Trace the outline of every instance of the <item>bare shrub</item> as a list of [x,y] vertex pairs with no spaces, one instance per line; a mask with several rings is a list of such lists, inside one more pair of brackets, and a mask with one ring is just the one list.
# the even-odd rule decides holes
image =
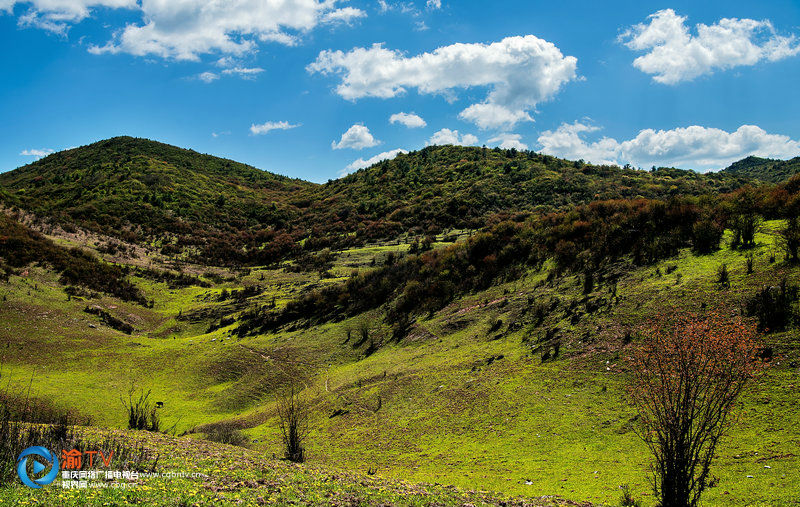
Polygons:
[[127,401],[122,397],[122,403],[127,413],[128,425],[128,429],[143,430],[154,432],[160,431],[160,417],[158,413],[158,407],[156,403],[150,400],[151,391],[140,390],[137,397],[136,388],[131,388],[128,393]]
[[286,459],[300,464],[305,461],[305,450],[304,443],[308,433],[308,406],[306,401],[302,396],[299,388],[293,383],[277,396],[276,405],[279,418]]

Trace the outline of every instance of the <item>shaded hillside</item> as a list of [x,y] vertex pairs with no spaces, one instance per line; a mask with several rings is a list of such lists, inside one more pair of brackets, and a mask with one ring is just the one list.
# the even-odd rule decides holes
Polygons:
[[[52,241],[5,215],[0,214],[0,279],[7,282],[10,275],[15,273],[15,268],[23,268],[31,264],[47,265],[61,275],[61,282],[67,285],[79,285],[95,291],[107,293],[126,301],[134,301],[141,304],[146,303],[140,291],[125,279],[128,273],[127,268],[102,262],[93,255],[79,248],[67,248],[57,245]],[[78,292],[72,288],[71,293]]]
[[750,156],[734,163],[721,172],[737,176],[760,181],[776,183],[784,181],[790,178],[794,175],[800,173],[800,157],[796,157],[787,161]]

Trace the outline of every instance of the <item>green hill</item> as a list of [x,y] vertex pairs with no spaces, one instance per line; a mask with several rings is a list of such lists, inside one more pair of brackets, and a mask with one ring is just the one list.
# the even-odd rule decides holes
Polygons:
[[734,163],[721,172],[754,180],[775,183],[781,182],[787,180],[796,174],[800,173],[800,156],[786,161],[781,160],[762,158],[751,156]]
[[561,209],[598,200],[638,198],[667,198],[671,196],[729,192],[743,185],[746,179],[724,174],[701,174],[691,171],[664,168],[653,171],[644,171],[614,166],[599,166],[565,160],[528,151],[507,150],[454,146],[431,146],[375,165],[321,186],[307,190],[309,207],[317,222],[327,223],[344,230],[381,224],[386,229],[397,232],[409,230],[438,232],[443,228],[478,228],[483,226],[491,215]]
[[139,243],[152,242],[161,247],[172,244],[176,252],[192,247],[207,251],[232,243],[244,246],[255,241],[247,236],[251,230],[282,229],[298,215],[287,202],[296,192],[315,186],[310,183],[268,173],[243,164],[147,140],[128,137],[118,137],[82,147],[56,153],[23,167],[0,175],[0,194],[7,206],[16,206],[67,225],[72,224],[100,233]]
[[166,254],[193,258],[207,263],[265,265],[312,249],[357,247],[367,242],[397,238],[405,234],[436,234],[447,229],[481,228],[494,215],[508,215],[562,209],[596,200],[646,198],[728,193],[750,180],[731,174],[703,174],[673,169],[643,171],[613,166],[594,166],[525,151],[449,146],[430,147],[383,162],[322,186],[267,173],[246,165],[147,140],[119,137],[55,154],[0,176],[0,198],[8,206],[15,206],[70,227],[76,225],[92,231],[159,248]]

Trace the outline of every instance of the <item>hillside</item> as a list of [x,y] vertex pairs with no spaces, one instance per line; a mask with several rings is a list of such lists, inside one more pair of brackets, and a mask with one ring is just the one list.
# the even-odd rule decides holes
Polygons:
[[[157,442],[164,471],[179,471],[195,463],[211,477],[203,482],[154,482],[132,491],[130,500],[146,504],[162,497],[193,498],[192,502],[257,504],[268,491],[276,504],[403,505],[408,493],[417,505],[480,505],[481,499],[452,487],[497,491],[535,505],[543,495],[605,505],[618,503],[622,483],[647,505],[653,505],[647,474],[648,452],[636,435],[636,415],[625,396],[625,359],[631,352],[637,327],[668,308],[692,311],[717,306],[736,314],[768,287],[800,285],[798,266],[777,256],[783,220],[767,220],[748,249],[731,248],[733,232],[727,229],[717,249],[707,254],[693,253],[690,240],[638,264],[626,250],[588,288],[584,272],[558,268],[559,256],[530,264],[527,256],[511,264],[511,271],[492,270],[492,259],[523,257],[525,227],[503,225],[454,244],[440,236],[423,258],[421,275],[412,280],[381,277],[404,265],[417,265],[408,242],[339,251],[329,271],[296,272],[288,266],[212,272],[180,284],[136,270],[127,277],[153,305],[143,306],[103,293],[72,296],[47,261],[16,268],[0,287],[0,348],[3,359],[3,383],[62,407],[76,408],[100,426],[126,427],[121,398],[131,387],[149,390],[162,402],[163,429],[187,434],[179,440],[129,433],[133,441]],[[800,357],[796,320],[788,319],[785,328],[762,335],[771,360],[763,378],[745,394],[734,429],[720,447],[705,505],[791,505],[799,493],[797,367]],[[629,223],[609,221],[608,216],[650,224],[639,245],[660,244],[679,231],[653,220],[658,204],[617,213],[603,203],[565,213],[581,228],[555,227],[586,251],[598,250],[598,238],[625,242]],[[288,466],[267,457],[282,454],[275,395],[290,382],[302,382],[311,408],[307,466]],[[294,307],[298,301],[314,301],[323,315],[309,323],[302,315],[265,332],[239,333],[252,309]],[[99,505],[129,500],[71,490],[66,505]],[[208,444],[194,445],[188,438],[214,439],[227,431],[253,450],[232,450]],[[412,317],[406,334],[398,337],[386,317],[391,309],[405,309]],[[18,485],[0,496],[20,505],[33,495]],[[476,271],[489,281],[461,286],[447,285],[459,272],[480,281]],[[424,488],[431,496],[415,497],[416,486],[395,481],[448,484]],[[132,325],[132,333],[120,332],[104,314]],[[367,301],[372,309],[347,311],[350,301]],[[375,284],[351,286],[354,270]],[[388,283],[390,304],[372,301]],[[720,266],[727,265],[729,285],[718,284]],[[342,287],[358,289],[354,298],[340,298]],[[447,287],[455,289],[444,302],[435,298]],[[423,308],[397,304],[403,298]],[[679,225],[689,214],[672,218]],[[786,302],[797,311],[797,299]]]
[[232,242],[241,248],[253,242],[249,232],[283,228],[298,215],[288,202],[291,196],[313,184],[268,173],[243,164],[147,140],[125,137],[118,137],[82,147],[55,153],[26,166],[0,175],[0,193],[6,206],[16,206],[66,226],[74,225],[131,242],[148,243],[171,252],[179,252],[193,248],[209,252]]
[[344,231],[374,223],[396,233],[409,230],[438,232],[445,228],[481,228],[492,214],[511,214],[562,209],[596,200],[643,198],[662,198],[729,192],[743,185],[746,180],[730,175],[706,174],[674,169],[643,171],[613,166],[599,166],[565,160],[533,152],[456,146],[431,146],[375,165],[307,191],[309,208],[316,221],[333,225]]
[[241,264],[263,265],[323,248],[345,248],[406,235],[437,234],[448,229],[479,229],[494,215],[511,215],[562,209],[596,200],[725,194],[750,181],[733,174],[703,174],[673,169],[643,171],[613,166],[593,166],[529,152],[471,147],[437,146],[406,154],[320,186],[278,176],[238,163],[147,140],[121,137],[58,153],[0,176],[0,197],[6,206],[15,206],[69,227],[74,226],[160,249],[166,254],[221,265]]
[[787,180],[796,174],[800,173],[800,156],[786,161],[773,159],[768,159],[751,156],[734,163],[721,172],[736,176],[761,181],[775,183],[781,182]]
[[[652,457],[636,432],[642,427],[628,396],[629,362],[644,327],[671,311],[738,315],[759,332],[759,357],[765,371],[740,398],[734,426],[716,450],[712,483],[702,500],[708,506],[792,505],[800,494],[800,414],[796,389],[800,352],[800,224],[796,221],[800,178],[772,185],[730,176],[661,169],[650,172],[589,166],[513,151],[433,146],[323,185],[298,183],[244,168],[234,192],[221,167],[177,173],[184,151],[155,152],[136,176],[116,181],[107,165],[92,171],[108,183],[87,197],[122,207],[158,166],[166,169],[170,183],[153,187],[182,196],[170,209],[213,213],[214,205],[173,181],[225,190],[234,202],[253,202],[268,194],[296,218],[276,237],[259,236],[260,224],[241,231],[222,218],[198,233],[206,250],[191,255],[156,222],[149,232],[115,239],[66,230],[81,218],[66,214],[61,228],[23,211],[4,210],[0,226],[0,416],[6,399],[32,399],[31,405],[78,414],[96,425],[84,431],[101,434],[129,426],[124,400],[132,393],[151,393],[162,431],[179,438],[122,430],[123,448],[137,450],[138,442],[161,455],[157,463],[165,473],[200,468],[203,480],[143,481],[132,491],[64,491],[54,486],[38,493],[23,488],[10,468],[0,469],[0,503],[79,505],[125,504],[232,505],[463,505],[618,504],[623,484],[646,506],[655,504],[647,471]],[[284,454],[276,400],[288,387],[298,387],[308,411],[307,464],[293,466],[273,458]],[[57,181],[36,187],[40,167],[9,173],[5,190],[20,203],[36,191],[43,202],[24,201],[55,214],[48,196],[57,189],[81,192],[75,181],[60,182],[56,164],[48,174]],[[465,201],[450,214],[447,202],[456,197]],[[106,231],[95,221],[85,219],[80,226]],[[260,244],[258,257],[240,246]],[[530,171],[515,180],[513,166]],[[237,443],[236,450],[207,442]],[[136,190],[117,194],[127,181]],[[74,177],[87,177],[76,162]],[[185,223],[175,212],[162,217]]]

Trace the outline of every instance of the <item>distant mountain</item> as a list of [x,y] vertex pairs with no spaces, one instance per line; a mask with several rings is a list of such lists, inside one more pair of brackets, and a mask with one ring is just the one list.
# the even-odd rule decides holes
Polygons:
[[722,172],[738,176],[761,181],[775,183],[781,182],[790,178],[796,174],[800,173],[800,156],[786,161],[774,159],[763,158],[750,156],[734,163],[722,171]]
[[718,194],[732,191],[750,181],[746,176],[730,172],[704,174],[676,169],[636,170],[626,167],[590,165],[526,151],[453,146],[433,146],[399,156],[322,185],[268,173],[244,164],[144,139],[119,137],[54,154],[18,169],[0,175],[0,199],[6,206],[18,207],[68,226],[75,225],[129,241],[150,244],[169,254],[188,254],[207,263],[268,264],[302,251],[351,246],[373,240],[394,238],[403,233],[428,234],[451,228],[481,228],[498,216],[552,211],[597,200],[639,198],[667,198],[680,195]]

